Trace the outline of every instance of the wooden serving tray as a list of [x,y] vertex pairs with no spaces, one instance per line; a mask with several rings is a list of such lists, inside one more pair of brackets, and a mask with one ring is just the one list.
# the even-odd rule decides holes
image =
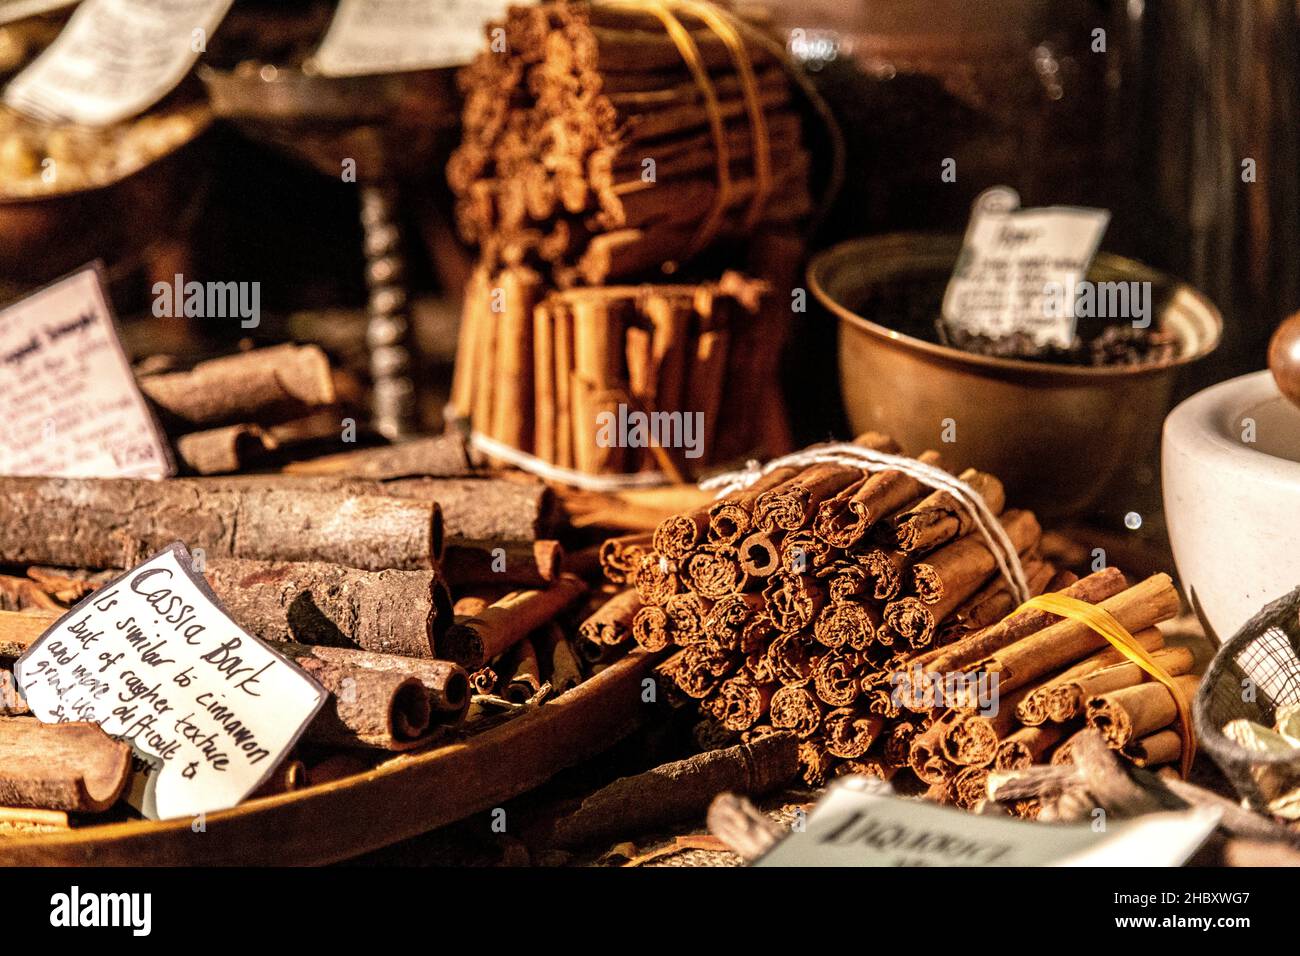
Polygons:
[[490,808],[543,783],[559,771],[600,753],[648,718],[654,705],[643,702],[641,683],[657,656],[637,650],[577,687],[532,711],[466,740],[419,753],[399,756],[370,771],[303,789],[248,801],[228,810],[207,815],[204,832],[193,832],[191,818],[106,824],[20,838],[0,837],[0,866],[320,865],[347,859],[420,834]]

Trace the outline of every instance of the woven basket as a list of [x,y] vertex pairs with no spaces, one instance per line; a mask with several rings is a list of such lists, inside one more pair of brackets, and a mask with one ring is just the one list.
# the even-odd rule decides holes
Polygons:
[[1224,734],[1221,729],[1232,719],[1244,718],[1272,728],[1277,708],[1300,701],[1300,588],[1269,604],[1249,621],[1216,654],[1197,693],[1194,709],[1197,737],[1202,748],[1209,753],[1247,803],[1256,810],[1265,810],[1269,801],[1255,782],[1261,771],[1300,776],[1300,748],[1293,755],[1261,753],[1247,749]]

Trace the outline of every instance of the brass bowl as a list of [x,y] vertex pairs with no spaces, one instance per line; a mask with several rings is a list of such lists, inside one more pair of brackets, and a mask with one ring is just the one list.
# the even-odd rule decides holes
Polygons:
[[932,448],[940,451],[948,467],[975,466],[998,475],[1007,486],[1008,499],[1050,520],[1078,516],[1097,504],[1107,487],[1135,463],[1154,463],[1161,425],[1170,404],[1178,368],[1211,353],[1219,343],[1223,320],[1214,305],[1199,292],[1133,260],[1103,253],[1097,256],[1088,278],[1094,281],[1151,281],[1154,325],[1177,336],[1175,359],[1160,365],[1091,367],[984,357],[926,341],[893,329],[906,317],[933,316],[961,246],[961,237],[910,233],[853,239],[818,254],[808,266],[808,283],[819,302],[839,319],[839,360],[842,398],[854,433],[875,429],[892,434],[911,454]]

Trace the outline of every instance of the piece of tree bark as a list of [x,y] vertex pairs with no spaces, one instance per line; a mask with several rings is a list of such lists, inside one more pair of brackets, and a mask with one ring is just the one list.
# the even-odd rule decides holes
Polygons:
[[243,628],[266,640],[355,648],[414,657],[433,657],[435,643],[452,623],[452,604],[449,589],[436,571],[364,571],[324,562],[274,562],[238,559],[218,559],[207,562],[205,577],[232,616]]
[[334,403],[336,395],[328,358],[318,346],[288,344],[245,352],[200,363],[190,370],[139,377],[140,390],[162,411],[164,417],[200,427],[261,419]]
[[205,559],[321,560],[364,569],[431,569],[442,554],[442,516],[437,504],[345,492],[230,485],[198,479],[178,479],[169,481],[20,478],[0,478],[0,561],[16,564],[47,564],[71,567],[128,568],[179,539],[194,553],[202,549]]
[[499,584],[503,585],[544,586],[557,578],[565,562],[565,553],[561,543],[551,538],[532,541],[509,541],[490,547],[486,545],[452,544],[447,547],[442,564],[442,571],[449,585],[456,588]]
[[448,477],[468,476],[475,472],[474,455],[459,434],[449,432],[443,435],[413,439],[396,444],[339,453],[287,464],[283,469],[284,473],[299,475],[328,475],[378,480],[417,476]]
[[707,811],[708,830],[747,862],[752,862],[763,856],[785,835],[785,831],[774,821],[761,812],[747,798],[731,793],[722,793],[714,798]]
[[105,811],[118,800],[130,776],[131,749],[128,744],[110,738],[96,723],[80,722],[55,724],[24,718],[0,718],[0,805],[95,813]]

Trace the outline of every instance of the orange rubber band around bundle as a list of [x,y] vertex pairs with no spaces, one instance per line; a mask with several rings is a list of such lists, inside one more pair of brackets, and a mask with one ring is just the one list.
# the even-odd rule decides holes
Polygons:
[[738,30],[727,13],[703,0],[607,0],[608,5],[628,8],[653,14],[659,19],[687,65],[703,98],[714,144],[717,175],[717,193],[712,207],[692,238],[683,258],[689,258],[707,247],[720,229],[731,200],[733,188],[724,119],[715,89],[694,39],[673,11],[680,11],[698,19],[712,30],[726,46],[736,66],[750,120],[754,146],[755,191],[746,220],[747,226],[756,222],[772,189],[770,151],[766,122],[750,57]]
[[1103,608],[1059,593],[1047,593],[1033,597],[1020,606],[1016,611],[1033,608],[1073,620],[1086,626],[1103,637],[1126,657],[1169,690],[1175,703],[1182,729],[1183,743],[1181,758],[1181,774],[1185,780],[1190,771],[1196,748],[1196,744],[1190,704],[1173,678],[1164,670],[1115,617]]

